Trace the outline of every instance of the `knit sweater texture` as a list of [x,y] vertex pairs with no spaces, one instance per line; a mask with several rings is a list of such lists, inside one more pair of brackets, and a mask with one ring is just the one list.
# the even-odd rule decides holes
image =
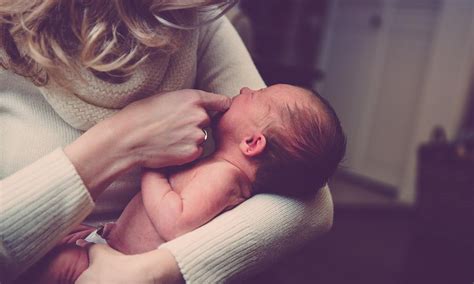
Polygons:
[[[37,261],[71,230],[85,219],[90,222],[102,222],[118,216],[133,195],[140,190],[140,170],[136,169],[118,178],[94,203],[74,167],[61,149],[76,139],[85,131],[101,120],[112,115],[131,102],[160,92],[188,88],[194,88],[233,96],[244,86],[257,89],[265,86],[240,39],[227,19],[223,18],[187,35],[186,44],[175,55],[153,57],[138,69],[128,81],[118,84],[109,83],[101,80],[84,70],[80,71],[83,79],[79,80],[77,74],[68,70],[64,74],[68,85],[50,80],[46,86],[39,88],[23,78],[5,70],[0,71],[0,282],[13,279]],[[301,246],[319,234],[327,231],[332,226],[333,208],[329,191],[326,186],[311,198],[299,200],[273,195],[264,194],[253,197],[234,209],[224,213],[198,229],[162,245],[174,255],[185,280],[189,283],[220,283],[240,279],[260,270],[288,251]]]

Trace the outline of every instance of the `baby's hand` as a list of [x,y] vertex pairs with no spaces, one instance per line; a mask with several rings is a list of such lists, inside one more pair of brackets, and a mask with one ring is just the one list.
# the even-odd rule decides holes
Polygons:
[[75,244],[63,244],[52,249],[45,257],[26,272],[18,279],[16,283],[37,283],[41,284],[58,283],[74,283],[81,274],[82,272],[86,270],[89,264],[87,252],[87,249],[80,247]]
[[85,239],[89,234],[93,232],[96,228],[91,226],[81,224],[72,231],[58,243],[58,245],[67,244],[75,244],[77,240],[81,239]]

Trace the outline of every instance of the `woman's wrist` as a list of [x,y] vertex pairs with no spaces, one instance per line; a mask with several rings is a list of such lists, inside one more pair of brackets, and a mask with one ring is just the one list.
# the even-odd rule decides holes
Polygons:
[[128,155],[127,146],[121,141],[119,133],[114,127],[112,120],[107,119],[93,127],[86,132],[76,140],[64,148],[64,152],[76,169],[90,193],[93,199],[96,199],[110,183],[111,183],[120,175],[137,165],[138,162],[133,159],[133,156]]
[[174,256],[171,253],[171,252],[165,249],[158,249],[139,255],[142,259],[140,266],[153,282],[158,284],[176,284],[185,282]]
[[77,284],[90,283],[146,283],[150,284],[154,283],[167,284],[171,284],[184,283],[184,280],[173,255],[168,251],[164,249],[157,249],[145,253],[133,255],[125,255],[117,251],[106,245],[99,244],[95,244],[90,247],[88,252],[89,258],[89,266],[76,281]]

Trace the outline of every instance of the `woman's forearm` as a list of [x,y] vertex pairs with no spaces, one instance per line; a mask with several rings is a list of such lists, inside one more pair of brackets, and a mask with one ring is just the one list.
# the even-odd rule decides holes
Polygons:
[[11,280],[26,270],[45,254],[68,232],[88,215],[93,210],[94,204],[84,185],[72,164],[62,150],[58,148],[54,151],[0,181],[0,282]]
[[131,168],[138,165],[153,168],[158,168],[190,162],[200,156],[202,152],[201,144],[204,140],[204,134],[201,128],[207,127],[210,121],[207,111],[226,111],[229,107],[232,101],[225,96],[208,93],[196,90],[182,90],[168,93],[156,95],[134,102],[113,116],[99,123],[90,129],[74,142],[65,147],[64,151],[75,167],[94,199],[117,177]]
[[72,143],[68,145],[64,148],[64,152],[73,164],[93,198],[96,199],[109,184],[122,174],[133,167],[137,162],[133,160],[133,156],[129,155],[125,145],[121,140],[118,133],[112,126],[113,121],[109,119],[100,123],[92,128]]
[[167,249],[157,249],[146,253],[133,255],[125,255],[117,251],[106,245],[93,245],[89,250],[89,266],[74,283],[78,284],[93,283],[122,283],[171,284],[184,283],[184,280],[174,256]]
[[144,255],[145,258],[149,258],[145,262],[145,266],[147,273],[153,274],[154,283],[165,284],[173,284],[184,283],[184,279],[179,268],[174,256],[171,253],[171,252],[165,249],[158,249],[150,252]]
[[262,269],[291,251],[302,246],[319,235],[326,232],[331,228],[333,217],[333,206],[329,187],[321,188],[315,196],[302,199],[296,199],[270,194],[258,194],[233,209],[218,216],[210,222],[186,234],[161,245],[159,249],[167,249],[173,254],[187,282],[194,283],[222,283],[244,279]]

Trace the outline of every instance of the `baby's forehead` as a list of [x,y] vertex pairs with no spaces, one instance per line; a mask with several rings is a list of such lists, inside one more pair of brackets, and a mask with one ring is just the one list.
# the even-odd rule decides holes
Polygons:
[[287,116],[287,119],[291,117],[302,119],[315,119],[321,123],[325,123],[327,115],[323,103],[319,98],[312,90],[290,85],[277,85],[269,88],[271,93],[273,104],[275,107],[271,109],[278,113],[282,118]]
[[284,84],[277,84],[279,85],[274,85],[267,88],[267,90],[274,100],[276,104],[277,102],[289,104],[295,104],[301,103],[306,104],[311,101],[316,102],[317,100],[316,96],[309,90],[300,87]]

